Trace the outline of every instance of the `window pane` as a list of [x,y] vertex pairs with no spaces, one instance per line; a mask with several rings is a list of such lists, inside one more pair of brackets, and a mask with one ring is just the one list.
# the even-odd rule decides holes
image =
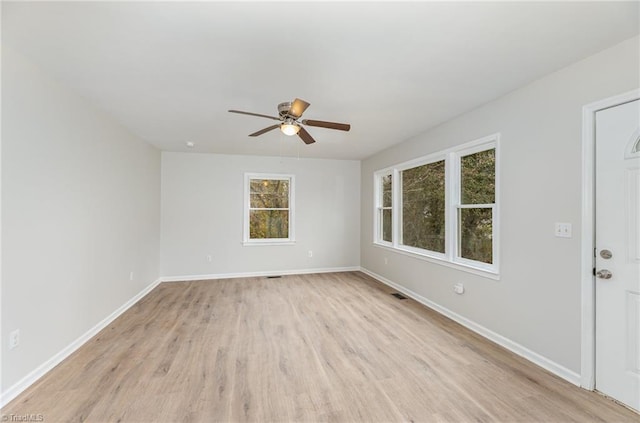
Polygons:
[[492,208],[475,208],[467,209],[459,209],[459,219],[460,237],[459,241],[460,251],[460,257],[489,264],[493,264],[492,255]]
[[385,241],[392,242],[392,209],[382,209],[382,239]]
[[250,238],[253,239],[278,238],[288,238],[289,220],[289,210],[250,210]]
[[490,149],[466,156],[461,157],[461,204],[491,204],[495,203],[495,149]]
[[402,242],[404,245],[445,253],[445,160],[402,171]]
[[386,175],[381,178],[382,182],[382,207],[392,207],[392,175]]
[[256,179],[252,179],[250,182],[250,208],[289,208],[289,180]]

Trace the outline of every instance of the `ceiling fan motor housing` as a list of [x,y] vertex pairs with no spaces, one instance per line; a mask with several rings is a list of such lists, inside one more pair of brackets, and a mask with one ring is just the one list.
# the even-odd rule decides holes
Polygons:
[[278,105],[278,109],[279,115],[283,118],[288,117],[292,102],[283,102]]

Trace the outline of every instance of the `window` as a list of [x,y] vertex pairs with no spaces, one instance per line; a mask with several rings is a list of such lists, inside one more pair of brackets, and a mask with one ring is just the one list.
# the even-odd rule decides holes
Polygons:
[[632,158],[640,156],[640,136],[638,133],[640,130],[634,134],[630,140],[629,145],[627,149],[627,153],[625,154],[625,158]]
[[[445,265],[462,269],[497,279],[498,269],[498,193],[497,189],[498,171],[498,149],[499,133],[469,143],[408,162],[377,172],[375,178],[376,206],[374,243]],[[391,189],[394,182],[397,189]]]
[[458,258],[465,260],[470,260],[490,265],[493,264],[493,227],[495,203],[495,148],[464,155],[459,155],[459,188],[457,210],[457,247]]
[[445,234],[446,230],[445,215],[445,160],[426,164],[401,171],[402,191],[402,222],[401,229],[403,245],[445,254]]
[[286,244],[294,242],[293,223],[293,205],[294,179],[293,175],[245,174],[245,203],[244,244]]
[[383,172],[376,175],[376,183],[378,187],[376,203],[377,204],[376,209],[377,219],[376,238],[383,243],[392,243],[392,174]]

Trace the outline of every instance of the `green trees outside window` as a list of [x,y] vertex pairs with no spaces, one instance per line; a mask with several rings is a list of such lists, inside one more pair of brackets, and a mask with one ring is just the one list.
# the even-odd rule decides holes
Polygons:
[[250,179],[249,235],[250,239],[285,239],[289,238],[289,191],[290,187],[289,180],[277,179]]
[[382,177],[381,185],[382,189],[382,206],[379,212],[381,215],[380,219],[382,227],[381,229],[382,239],[387,242],[392,242],[392,175],[389,174]]
[[374,242],[382,246],[425,257],[498,274],[498,222],[497,165],[499,133],[465,144],[381,170],[375,173],[375,193],[376,221],[374,227]]
[[459,251],[460,257],[489,264],[493,263],[493,211],[495,204],[495,149],[491,149],[460,157],[460,206],[458,210],[459,244]]
[[435,162],[401,171],[402,185],[402,244],[408,246],[441,253],[445,253],[445,160]]

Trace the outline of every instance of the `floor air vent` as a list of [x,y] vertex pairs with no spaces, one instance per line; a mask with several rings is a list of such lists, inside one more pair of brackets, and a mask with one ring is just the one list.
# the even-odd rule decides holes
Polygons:
[[407,297],[399,293],[392,293],[390,294],[398,299],[403,300],[407,299]]

